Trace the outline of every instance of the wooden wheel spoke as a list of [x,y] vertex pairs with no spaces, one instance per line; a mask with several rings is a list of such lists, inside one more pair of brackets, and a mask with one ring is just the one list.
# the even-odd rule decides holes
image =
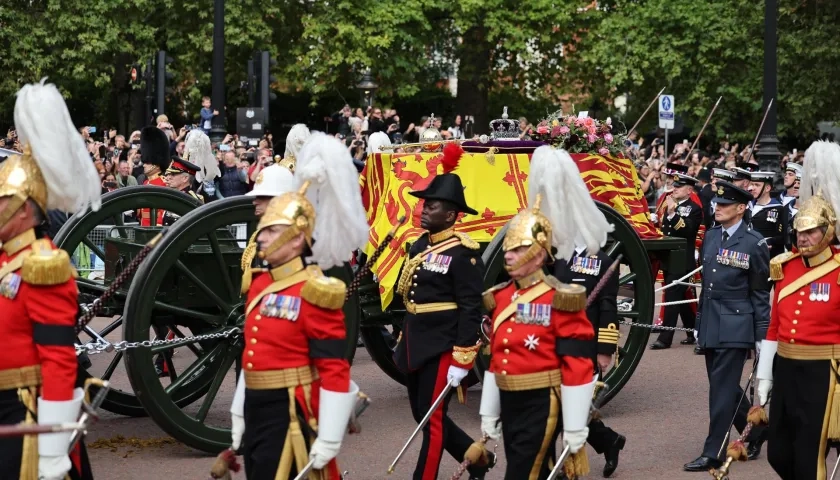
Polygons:
[[104,261],[105,259],[105,254],[103,250],[89,239],[90,238],[85,237],[82,241],[83,244],[89,248],[99,258]]
[[[215,303],[223,312],[231,311],[232,305],[223,299],[204,282],[184,265],[181,260],[177,260],[175,264],[176,269],[185,276]],[[221,275],[227,279],[228,284],[230,281],[229,276]]]
[[228,273],[228,268],[226,264],[219,240],[215,232],[209,232],[208,237],[212,251],[223,280],[224,285],[228,294],[228,299],[235,299],[239,298],[239,294],[235,290],[231,277]]
[[220,325],[224,322],[224,318],[220,316],[176,306],[159,301],[154,301],[155,308],[166,312],[198,319],[202,320],[212,325]]
[[615,240],[615,241],[609,248],[606,252],[607,256],[613,257],[616,252],[622,247],[623,243],[623,242],[619,240]]
[[102,374],[100,378],[103,380],[109,380],[113,374],[116,368],[122,359],[124,352],[119,350],[114,356],[105,370]]
[[637,278],[637,274],[633,272],[631,272],[619,278],[619,285],[625,285],[631,282]]
[[236,349],[227,343],[227,350],[218,367],[212,381],[209,389],[195,417],[199,422],[204,422],[209,411],[214,401],[220,387],[226,375],[237,356],[235,353]]
[[165,392],[171,397],[174,397],[178,389],[184,385],[184,383],[191,379],[195,378],[195,374],[203,368],[208,368],[218,354],[219,355],[226,347],[226,343],[219,343],[209,352],[203,356],[197,359],[189,366],[184,370],[178,378],[165,388]]

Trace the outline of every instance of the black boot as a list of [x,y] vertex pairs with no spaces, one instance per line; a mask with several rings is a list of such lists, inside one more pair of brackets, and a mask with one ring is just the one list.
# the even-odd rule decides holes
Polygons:
[[488,461],[486,465],[478,466],[472,466],[468,468],[469,476],[469,480],[484,480],[485,476],[490,469],[494,468],[497,462],[497,457],[495,453],[488,451],[487,453],[488,457]]
[[617,468],[619,463],[619,453],[624,447],[627,439],[622,435],[618,435],[614,443],[604,452],[605,462],[603,471],[603,475],[606,479],[613,474]]
[[747,446],[748,460],[753,460],[759,457],[763,444],[766,439],[766,435],[767,429],[763,428],[754,440],[749,442]]

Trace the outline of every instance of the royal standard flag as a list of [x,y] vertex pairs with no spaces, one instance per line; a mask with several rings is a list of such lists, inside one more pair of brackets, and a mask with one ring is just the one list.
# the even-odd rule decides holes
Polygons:
[[[395,285],[401,268],[407,254],[406,243],[415,241],[423,232],[420,223],[422,200],[412,196],[408,192],[424,190],[436,175],[442,172],[442,153],[410,153],[396,154],[378,153],[370,156],[360,179],[370,232],[365,252],[369,257],[403,215],[407,219],[396,231],[394,238],[371,269],[378,279],[382,309],[386,308],[393,299]],[[489,157],[483,153],[465,153],[454,173],[459,175],[465,188],[464,193],[467,204],[478,211],[478,215],[461,214],[455,229],[468,234],[476,241],[486,243],[518,212],[527,207],[527,184],[530,154],[499,154]],[[658,238],[663,235],[650,221],[648,206],[640,187],[640,182],[633,164],[627,159],[585,154],[572,154],[592,197],[612,207],[632,224],[641,238]]]

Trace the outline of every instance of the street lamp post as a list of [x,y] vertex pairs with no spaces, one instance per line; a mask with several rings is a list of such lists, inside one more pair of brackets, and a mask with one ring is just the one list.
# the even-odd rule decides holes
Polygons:
[[375,91],[378,89],[378,84],[373,81],[370,69],[366,69],[360,82],[355,86],[360,92],[362,96],[362,101],[366,107],[371,107],[373,104]]
[[219,111],[219,115],[214,116],[211,123],[210,139],[215,142],[221,142],[226,134],[225,88],[224,67],[224,57],[225,43],[224,30],[225,4],[224,0],[214,0],[214,20],[212,66],[211,75],[212,92],[211,96],[212,108]]
[[772,99],[775,99],[768,114],[763,130],[760,135],[759,144],[759,149],[756,155],[761,171],[773,171],[777,173],[781,171],[780,161],[781,153],[778,149],[777,126],[777,106],[779,102],[777,96],[777,28],[778,0],[765,0],[764,64],[763,87],[763,105],[765,110]]

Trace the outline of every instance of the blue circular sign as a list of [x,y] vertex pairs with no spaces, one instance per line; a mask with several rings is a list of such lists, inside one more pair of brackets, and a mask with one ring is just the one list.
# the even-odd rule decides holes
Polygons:
[[662,99],[662,106],[663,110],[668,111],[671,109],[671,102],[669,97],[665,96]]

